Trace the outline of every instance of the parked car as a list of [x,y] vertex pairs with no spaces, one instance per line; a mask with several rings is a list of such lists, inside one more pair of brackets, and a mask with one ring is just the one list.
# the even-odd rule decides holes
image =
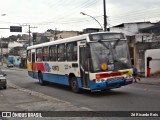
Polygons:
[[14,67],[14,65],[12,63],[8,62],[7,63],[7,67]]
[[7,75],[5,74],[1,71],[0,72],[0,88],[6,89],[7,87],[7,81],[5,76]]

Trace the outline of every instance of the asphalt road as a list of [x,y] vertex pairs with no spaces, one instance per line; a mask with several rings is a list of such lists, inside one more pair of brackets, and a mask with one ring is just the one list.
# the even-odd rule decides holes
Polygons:
[[69,87],[63,86],[64,85],[50,84],[46,85],[48,86],[43,86],[39,85],[38,80],[30,78],[26,70],[24,70],[20,71],[6,68],[4,71],[7,75],[7,79],[11,82],[21,87],[38,92],[66,101],[71,103],[77,106],[84,107],[85,107],[91,110],[100,111],[160,111],[160,86],[154,85],[139,84],[135,83],[131,85],[126,86],[116,89],[108,91],[100,92],[95,92],[83,91],[82,93],[78,94],[72,92]]

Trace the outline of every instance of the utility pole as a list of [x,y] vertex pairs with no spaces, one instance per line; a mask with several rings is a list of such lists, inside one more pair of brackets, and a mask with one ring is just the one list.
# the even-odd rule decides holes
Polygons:
[[103,0],[104,10],[104,31],[107,31],[107,23],[106,10],[106,4],[105,0]]
[[1,65],[3,65],[3,51],[2,46],[3,48],[2,41],[2,35],[1,38],[0,39],[1,39],[0,43],[1,47]]
[[29,46],[31,46],[31,42],[30,37],[31,37],[30,33],[31,33],[30,29],[30,25],[28,25],[29,29]]
[[25,24],[20,26],[28,26],[29,28],[29,32],[28,30],[29,36],[29,46],[31,46],[31,33],[30,35],[31,31],[30,29],[33,28],[38,28],[36,27],[32,27],[29,25]]

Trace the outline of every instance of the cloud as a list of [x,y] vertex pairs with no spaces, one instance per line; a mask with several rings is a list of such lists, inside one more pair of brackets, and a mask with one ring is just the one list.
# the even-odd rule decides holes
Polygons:
[[[35,29],[35,32],[39,30],[44,31],[48,28],[48,29],[52,28],[52,29],[56,28],[66,30],[64,29],[70,30],[68,29],[77,30],[81,30],[88,27],[99,27],[96,22],[92,19],[90,17],[81,15],[80,12],[84,12],[94,17],[98,16],[102,16],[97,18],[100,23],[103,24],[103,0],[0,0],[0,8],[1,14],[5,13],[7,15],[0,19],[0,25],[4,25],[5,22],[7,26],[12,25],[17,23],[21,24],[23,23],[27,23],[38,27],[38,29]],[[159,14],[160,8],[159,9],[160,4],[160,0],[106,0],[106,10],[108,18],[108,23],[112,25],[127,22],[138,21],[151,20],[151,19],[148,18],[152,18],[152,20],[157,20],[160,19],[160,12]]]

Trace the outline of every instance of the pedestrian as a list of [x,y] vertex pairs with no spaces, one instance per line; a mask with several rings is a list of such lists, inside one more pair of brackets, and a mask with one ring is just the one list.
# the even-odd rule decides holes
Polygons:
[[136,68],[133,66],[133,77],[135,82],[138,82],[136,80],[138,79],[140,82],[140,78],[138,77],[138,73]]

